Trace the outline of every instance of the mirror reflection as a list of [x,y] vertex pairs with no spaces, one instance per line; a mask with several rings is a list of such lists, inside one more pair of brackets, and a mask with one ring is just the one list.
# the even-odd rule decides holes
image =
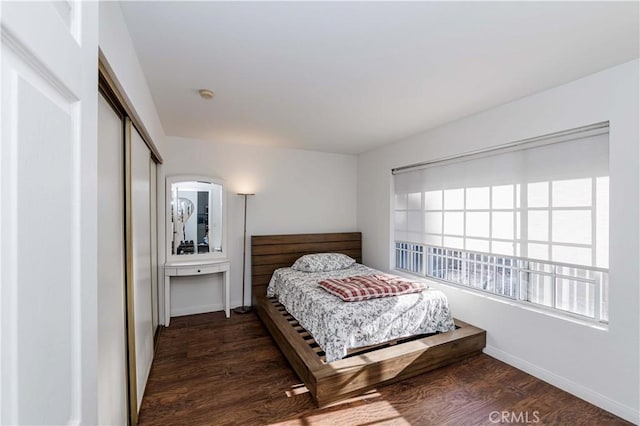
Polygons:
[[171,223],[173,235],[171,253],[175,255],[185,255],[222,252],[222,185],[210,182],[192,181],[171,183]]

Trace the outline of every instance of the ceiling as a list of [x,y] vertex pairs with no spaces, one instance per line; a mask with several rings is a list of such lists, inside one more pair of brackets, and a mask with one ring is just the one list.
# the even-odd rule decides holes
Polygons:
[[[639,54],[638,2],[617,3],[607,2],[409,2],[405,3],[363,2],[226,2],[122,2],[122,9],[166,134],[222,142],[264,145],[353,154],[404,138],[448,122],[637,58]],[[196,92],[203,87],[217,92],[212,101],[202,100]]]

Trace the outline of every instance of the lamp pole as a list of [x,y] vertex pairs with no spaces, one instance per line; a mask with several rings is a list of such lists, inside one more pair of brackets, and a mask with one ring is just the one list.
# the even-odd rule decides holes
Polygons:
[[246,235],[247,213],[247,197],[256,195],[252,193],[237,193],[244,197],[244,217],[243,240],[243,251],[242,274],[242,306],[235,308],[234,312],[239,314],[243,314],[251,312],[252,310],[251,306],[245,306],[245,280],[246,258]]

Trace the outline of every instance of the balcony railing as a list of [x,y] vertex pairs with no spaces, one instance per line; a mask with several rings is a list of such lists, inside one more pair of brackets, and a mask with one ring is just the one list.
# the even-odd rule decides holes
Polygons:
[[522,301],[604,323],[608,323],[608,271],[605,269],[493,254],[404,242],[396,242],[396,269],[483,291],[514,300]]

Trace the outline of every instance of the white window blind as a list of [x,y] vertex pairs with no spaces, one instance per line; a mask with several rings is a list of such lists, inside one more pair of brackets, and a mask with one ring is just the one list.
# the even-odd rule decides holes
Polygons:
[[394,232],[396,247],[396,268],[432,277],[604,321],[607,316],[606,308],[609,228],[608,124],[600,124],[505,146],[500,148],[444,160],[395,172],[394,183]]

